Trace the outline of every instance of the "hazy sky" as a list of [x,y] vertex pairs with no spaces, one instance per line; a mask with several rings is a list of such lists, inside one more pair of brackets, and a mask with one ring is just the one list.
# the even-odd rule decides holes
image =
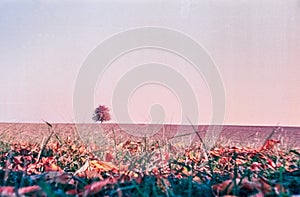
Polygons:
[[[195,1],[74,1],[36,1],[0,1],[0,8],[0,121],[9,122],[39,122],[43,119],[52,122],[73,122],[73,92],[77,75],[81,66],[88,54],[104,40],[117,33],[131,28],[143,26],[154,26],[165,27],[185,33],[204,47],[218,67],[223,83],[226,95],[226,105],[225,124],[273,125],[300,125],[300,0],[238,1],[213,1],[209,0]],[[138,65],[153,62],[157,62],[170,66],[184,77],[196,95],[200,114],[199,123],[210,123],[212,107],[209,88],[204,77],[194,72],[189,63],[177,56],[164,51],[149,49],[142,49],[124,55],[111,64],[107,71],[96,85],[94,106],[104,103],[114,111],[112,104],[112,94],[120,78]],[[181,100],[176,93],[176,88],[168,88],[156,83],[151,83],[134,88],[128,103],[128,110],[133,122],[150,122],[151,113],[159,116],[153,118],[161,119],[158,104],[164,108],[166,117],[163,122],[188,123],[182,117]],[[112,121],[118,121],[114,113]]]

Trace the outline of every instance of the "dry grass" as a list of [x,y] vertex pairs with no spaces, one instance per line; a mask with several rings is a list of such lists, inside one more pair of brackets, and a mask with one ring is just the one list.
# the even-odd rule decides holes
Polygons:
[[[74,195],[83,196],[95,195],[100,196],[219,196],[227,195],[246,196],[254,195],[275,196],[289,196],[300,193],[300,172],[299,151],[295,149],[282,149],[271,136],[276,132],[272,132],[259,148],[254,148],[255,144],[249,144],[251,148],[243,147],[233,147],[232,143],[225,138],[220,138],[217,145],[210,150],[204,147],[201,136],[188,147],[177,138],[171,140],[167,138],[162,139],[140,138],[119,135],[118,130],[111,130],[94,138],[92,129],[88,130],[84,143],[76,138],[67,138],[56,131],[52,125],[48,125],[49,131],[45,135],[44,143],[24,143],[15,141],[11,138],[11,143],[3,142],[1,153],[0,186],[1,195],[17,195],[15,187],[19,193],[52,196],[70,196]],[[16,184],[16,180],[21,180],[20,184]],[[29,193],[25,193],[25,189],[29,190]]]

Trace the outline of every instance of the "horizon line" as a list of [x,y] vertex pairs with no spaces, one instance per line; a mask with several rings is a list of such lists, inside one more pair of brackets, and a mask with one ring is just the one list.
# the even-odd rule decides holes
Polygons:
[[[191,125],[204,126],[233,126],[260,127],[300,127],[300,125],[284,125],[276,124],[278,125],[268,124],[253,124],[239,123],[235,124],[231,123],[230,124],[226,123],[222,124],[209,124],[205,123],[195,124],[188,124],[170,123],[157,123],[159,124],[151,123],[138,122],[134,123],[124,123],[110,122],[106,122],[102,123],[98,122],[78,123],[72,122],[52,122],[46,121],[49,122],[51,124],[92,124],[115,124],[126,125],[124,124],[131,125],[129,124],[136,125],[178,125],[187,126]],[[46,124],[46,122],[45,121],[37,122],[18,122],[0,121],[0,124]]]

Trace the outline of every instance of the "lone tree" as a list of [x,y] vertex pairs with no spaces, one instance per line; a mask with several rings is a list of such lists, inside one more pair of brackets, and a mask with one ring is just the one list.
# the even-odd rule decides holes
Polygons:
[[93,119],[95,122],[99,122],[99,120],[102,124],[102,122],[111,120],[111,116],[109,112],[109,108],[104,105],[98,105],[100,106],[96,108],[94,112]]

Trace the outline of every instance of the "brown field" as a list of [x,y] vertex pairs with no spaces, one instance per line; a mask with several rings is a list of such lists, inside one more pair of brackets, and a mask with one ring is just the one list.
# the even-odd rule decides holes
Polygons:
[[[195,141],[199,140],[193,129],[194,127],[203,139],[208,127],[207,125],[202,125],[193,127],[190,125],[143,125],[148,127],[141,128],[142,125],[127,124],[114,124],[110,123],[106,124],[65,124],[59,123],[61,124],[53,124],[53,128],[58,135],[63,138],[68,137],[74,138],[78,132],[82,140],[91,139],[98,141],[107,137],[114,137],[118,141],[124,141],[129,138],[139,138],[131,135],[128,133],[134,133],[140,136],[146,136],[152,139],[165,139],[170,140],[183,139],[175,136],[187,134],[186,136],[190,136]],[[300,140],[300,127],[281,127],[279,128],[275,126],[229,126],[227,125],[222,127],[222,131],[217,142],[220,144],[225,145],[236,146],[234,145],[253,147],[260,147],[269,136],[272,135],[272,139],[280,140],[281,146],[286,148],[299,147],[298,143]],[[49,132],[47,124],[43,123],[0,123],[0,139],[3,141],[18,141],[41,142],[43,138],[49,136]]]

